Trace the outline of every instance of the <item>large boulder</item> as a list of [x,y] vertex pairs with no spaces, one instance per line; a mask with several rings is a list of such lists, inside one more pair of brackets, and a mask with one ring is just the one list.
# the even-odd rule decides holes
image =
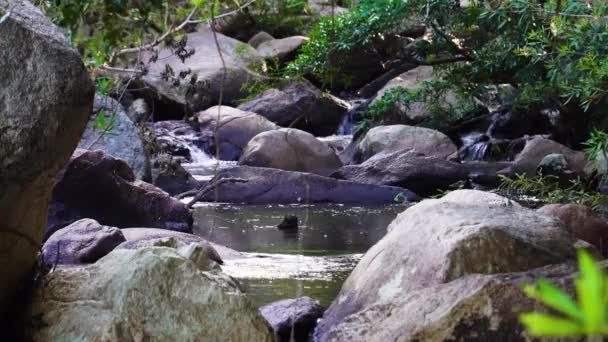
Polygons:
[[545,157],[552,154],[561,154],[565,159],[570,170],[576,174],[581,176],[585,174],[585,169],[587,162],[584,152],[579,151],[575,151],[563,145],[551,140],[540,137],[536,137],[527,141],[523,150],[516,158],[512,167],[512,172],[516,174],[524,174],[530,176],[534,176],[539,166]]
[[104,225],[119,227],[129,227],[140,226],[161,228],[180,231],[190,231],[192,224],[192,215],[183,203],[171,197],[166,193],[152,185],[138,180],[125,162],[110,156],[101,151],[93,151],[77,150],[56,180],[48,219],[47,238],[59,229],[82,218],[92,218]]
[[[220,148],[220,159],[225,160],[237,160],[240,158],[242,151],[247,145],[251,139],[261,133],[278,129],[278,126],[264,117],[257,114],[226,106],[222,106],[219,112],[219,126],[218,123],[218,112],[219,106],[214,106],[196,115],[200,130],[206,133],[206,135],[215,137],[213,140],[213,145],[215,145],[215,139],[219,140]],[[213,151],[216,146],[212,146]],[[216,132],[218,136],[215,136]]]
[[574,239],[562,223],[557,220],[523,207],[514,202],[495,194],[472,190],[457,190],[439,199],[427,200],[411,207],[401,214],[389,225],[387,235],[366,253],[344,284],[337,298],[326,313],[317,330],[319,341],[327,341],[326,335],[333,327],[349,320],[349,316],[392,301],[396,302],[414,291],[447,283],[471,274],[491,274],[526,271],[547,265],[566,262],[575,258]]
[[[218,202],[257,204],[284,203],[351,203],[363,205],[382,204],[388,204],[395,203],[395,198],[401,194],[407,201],[417,201],[419,197],[407,189],[391,186],[382,186],[344,181],[312,174],[274,169],[241,166],[234,168],[221,170],[214,181],[235,179],[244,180],[246,182],[234,182],[228,181],[218,184]],[[215,201],[215,192],[210,192],[202,200]]]
[[278,342],[308,342],[316,325],[317,320],[323,315],[324,309],[318,302],[309,297],[302,297],[294,299],[287,299],[265,305],[259,309],[264,318],[269,322],[273,329],[275,334],[275,340]]
[[240,290],[236,282],[221,272],[209,272],[200,261],[201,254],[185,253],[168,247],[149,247],[136,250],[115,250],[94,264],[86,267],[60,268],[45,277],[45,286],[38,286],[34,291],[30,312],[29,325],[24,328],[31,336],[32,340],[44,341],[59,340],[123,341],[128,340],[235,341],[273,341],[272,333],[264,319]]
[[[401,88],[413,92],[421,88],[425,81],[431,81],[435,79],[432,66],[420,66],[405,72],[391,80],[382,88],[378,92],[372,101],[372,105],[378,102],[390,89]],[[432,113],[428,105],[423,102],[414,102],[407,105],[398,104],[391,116],[388,120],[394,123],[398,122],[412,124],[417,123],[430,117]],[[458,100],[454,92],[449,91],[434,102],[436,106],[447,111],[458,104]]]
[[[78,145],[78,148],[92,150],[101,150],[114,157],[125,161],[133,171],[138,179],[150,180],[151,165],[142,141],[139,134],[139,130],[127,115],[122,105],[115,100],[106,96],[96,95],[94,103],[93,111],[86,129]],[[111,123],[111,129],[107,132],[95,128],[95,124],[98,116],[102,110],[106,118],[106,122]]]
[[293,59],[296,55],[297,51],[309,38],[302,36],[293,36],[285,38],[269,40],[262,43],[257,47],[258,53],[264,58],[272,61],[273,60],[284,62]]
[[519,322],[518,317],[520,313],[543,310],[538,303],[524,294],[521,288],[540,279],[547,279],[561,287],[572,288],[576,269],[573,264],[562,264],[533,270],[528,272],[493,275],[470,275],[446,284],[442,284],[403,293],[389,301],[382,301],[350,315],[328,330],[317,330],[315,341],[331,342],[336,341],[371,342],[398,341],[425,341],[430,342],[453,341],[505,341],[530,342],[539,340],[530,336]]
[[262,133],[256,136],[250,141],[244,151],[239,161],[239,165],[273,168],[291,171],[296,171],[313,173],[321,175],[328,175],[343,165],[333,149],[327,144],[318,140],[312,135],[306,132],[295,129],[281,129]]
[[[194,52],[193,55],[183,60],[170,47],[165,47],[158,52],[158,58],[148,65],[148,71],[143,78],[144,82],[163,98],[184,107],[190,112],[198,112],[218,103],[220,88],[223,88],[223,95],[224,103],[231,104],[245,95],[243,85],[249,82],[253,82],[260,77],[256,73],[249,71],[262,65],[263,61],[254,48],[246,44],[218,33],[217,34],[226,66],[226,79],[222,82],[224,68],[214,40],[214,35],[210,28],[206,27],[186,35],[187,40],[186,51]],[[172,71],[167,73],[168,68]]]
[[608,256],[608,222],[603,218],[597,214],[590,208],[582,205],[572,204],[551,204],[538,209],[539,212],[559,219],[571,231],[575,238],[588,242],[597,248],[605,258]]
[[376,184],[397,186],[409,189],[422,196],[435,195],[441,190],[447,190],[455,183],[468,179],[470,170],[466,165],[438,158],[429,157],[412,152],[395,152],[391,153],[381,153],[375,155],[361,164],[344,166],[331,176],[340,179],[344,179],[355,182],[370,184]]
[[378,126],[369,130],[359,144],[355,153],[355,160],[364,161],[381,152],[414,152],[431,157],[450,160],[458,158],[458,150],[455,144],[444,134],[438,131],[426,128],[403,125],[391,125],[387,126]]
[[317,136],[328,136],[336,133],[342,118],[349,108],[347,103],[331,95],[323,93],[309,82],[304,80],[287,82],[280,87],[267,90],[252,100],[239,105],[239,109],[256,113],[265,117],[281,126],[297,128],[311,133]]
[[59,265],[75,265],[93,263],[100,259],[126,240],[120,229],[101,225],[97,221],[90,219],[82,219],[54,233],[45,243],[42,249],[42,259],[44,264],[48,267]]
[[69,40],[30,2],[21,0],[14,1],[0,0],[0,16],[5,16],[7,7],[13,10],[0,25],[0,215],[0,240],[2,279],[0,283],[0,313],[8,309],[7,300],[12,300],[17,286],[32,270],[40,247],[46,223],[48,205],[53,185],[53,178],[72,153],[81,136],[92,108],[94,92],[94,87],[77,51],[71,47]]

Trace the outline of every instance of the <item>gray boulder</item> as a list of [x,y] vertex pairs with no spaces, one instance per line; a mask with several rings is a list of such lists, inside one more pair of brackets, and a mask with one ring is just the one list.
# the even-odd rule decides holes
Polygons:
[[412,152],[405,153],[395,152],[391,153],[380,153],[375,155],[361,164],[344,166],[334,173],[331,177],[362,183],[398,186],[409,189],[422,196],[436,195],[439,191],[449,189],[451,185],[468,179],[470,168],[465,165],[443,159],[430,157]]
[[403,125],[391,125],[387,126],[378,126],[369,130],[359,144],[355,153],[355,159],[362,162],[381,152],[387,153],[394,152],[414,152],[431,157],[450,160],[458,158],[458,150],[455,144],[444,134],[438,131],[426,128]]
[[[114,157],[125,161],[133,171],[138,179],[150,180],[151,174],[151,166],[150,161],[140,135],[139,130],[131,120],[120,103],[109,97],[100,95],[96,95],[92,114],[86,129],[78,145],[78,148],[92,150],[101,150]],[[101,111],[105,112],[106,122],[114,121],[110,132],[103,132],[99,129],[95,129],[94,126],[98,116]]]
[[512,172],[516,174],[525,174],[529,176],[535,176],[538,167],[541,163],[548,155],[557,154],[563,155],[570,171],[577,175],[583,176],[588,162],[583,151],[575,151],[563,145],[551,140],[540,137],[535,137],[527,141],[525,146],[521,153],[516,158],[512,167]]
[[239,109],[259,114],[283,127],[292,127],[309,132],[316,136],[326,136],[335,134],[343,116],[349,110],[349,104],[331,95],[322,92],[309,82],[303,80],[288,82],[280,87],[267,90],[252,100],[239,105]]
[[259,45],[267,41],[274,40],[275,38],[267,32],[261,31],[254,35],[248,42],[248,44],[257,49]]
[[[247,145],[251,139],[261,133],[278,129],[278,126],[264,117],[257,114],[226,106],[221,107],[218,126],[218,106],[214,106],[196,115],[199,126],[204,135],[213,137],[213,145],[215,145],[216,140],[215,136],[216,132],[220,145],[220,158],[223,160],[238,160],[242,153],[242,151]],[[215,150],[214,146],[210,149]]]
[[[471,274],[493,274],[513,272],[522,272],[547,265],[567,262],[575,258],[574,239],[566,228],[557,220],[523,207],[514,202],[495,194],[472,190],[457,190],[439,199],[424,201],[411,207],[401,214],[389,225],[387,235],[366,253],[344,284],[337,298],[327,311],[317,330],[318,340],[325,341],[333,327],[349,321],[351,315],[391,302],[397,303],[412,292],[451,282]],[[432,298],[442,298],[434,292]],[[378,338],[372,341],[383,341]]]
[[[361,205],[384,204],[395,203],[396,196],[403,196],[406,200],[411,202],[419,200],[418,196],[407,189],[391,186],[384,186],[344,181],[312,174],[275,169],[241,166],[235,168],[220,170],[216,179],[242,179],[247,181],[242,183],[230,182],[221,183],[218,187],[218,201],[232,203],[262,204],[281,203],[352,203]],[[213,192],[208,194],[202,199],[208,201],[214,201],[216,196]]]
[[71,47],[69,40],[31,2],[20,0],[0,0],[0,16],[4,16],[8,7],[14,5],[11,12],[0,25],[0,217],[0,240],[2,279],[0,283],[0,313],[8,308],[7,301],[15,299],[14,292],[22,280],[31,273],[43,237],[48,205],[55,175],[71,155],[81,136],[92,108],[94,92],[94,87],[77,51]]
[[239,165],[273,168],[291,171],[307,172],[322,175],[328,175],[338,169],[342,164],[335,152],[328,144],[322,142],[309,133],[295,129],[279,129],[259,134],[249,141],[239,161]]
[[[231,104],[246,94],[241,87],[247,83],[259,79],[258,75],[247,70],[255,69],[263,65],[263,61],[254,48],[246,44],[218,33],[218,38],[226,64],[227,74],[226,80],[222,82],[223,76],[223,65],[217,50],[212,31],[205,27],[195,32],[187,34],[187,43],[186,50],[195,53],[183,61],[168,46],[159,51],[158,59],[149,65],[148,73],[143,77],[144,82],[161,97],[184,107],[191,112],[196,112],[204,110],[217,103],[222,83],[224,103]],[[167,66],[173,71],[167,74]],[[183,78],[179,77],[182,72]]]
[[446,284],[437,285],[405,293],[388,301],[375,304],[344,318],[341,322],[322,334],[322,330],[317,331],[315,341],[331,342],[338,341],[369,342],[400,341],[420,341],[431,342],[454,341],[507,341],[526,342],[539,341],[527,333],[517,319],[520,313],[543,310],[538,303],[524,294],[521,288],[540,279],[547,279],[561,287],[572,289],[576,268],[573,264],[560,264],[532,270],[527,272],[492,275],[469,275]]
[[101,340],[122,341],[126,340],[183,341],[273,341],[272,332],[263,318],[239,289],[235,281],[222,273],[203,268],[198,259],[200,254],[189,254],[194,260],[186,258],[180,250],[164,247],[150,247],[136,250],[117,249],[90,266],[75,268],[61,268],[45,277],[45,286],[37,287],[33,294],[29,322],[33,323],[41,321],[45,324],[24,327],[33,340],[42,341],[67,340]]
[[294,36],[280,39],[275,39],[263,42],[257,48],[258,53],[264,58],[268,60],[275,60],[285,62],[293,59],[296,55],[298,50],[309,38],[302,36]]
[[96,221],[91,219],[82,219],[54,233],[44,244],[42,250],[42,259],[44,264],[48,267],[59,265],[75,265],[93,263],[107,254],[126,240],[120,229],[101,225]]
[[308,342],[316,325],[317,320],[323,315],[324,309],[319,302],[308,297],[300,297],[295,299],[287,299],[265,305],[259,309],[263,317],[269,322],[273,329],[275,334],[275,340],[278,342]]

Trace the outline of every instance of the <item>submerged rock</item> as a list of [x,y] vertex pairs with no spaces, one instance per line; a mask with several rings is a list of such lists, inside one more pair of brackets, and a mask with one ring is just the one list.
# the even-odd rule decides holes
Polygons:
[[275,335],[276,342],[308,342],[316,325],[317,319],[323,315],[324,309],[319,302],[308,297],[302,297],[294,299],[288,299],[268,304],[260,308],[260,312],[273,328]]
[[391,125],[389,126],[378,126],[369,130],[359,144],[355,153],[355,159],[361,162],[366,160],[379,153],[402,152],[413,152],[430,157],[441,159],[458,159],[458,150],[455,144],[445,135],[441,132],[426,128],[403,125]]
[[44,244],[42,250],[42,259],[44,264],[48,267],[59,265],[75,265],[91,263],[95,262],[109,253],[115,248],[126,240],[120,229],[113,227],[100,225],[97,221],[90,219],[82,219],[54,233]]
[[93,218],[102,224],[118,227],[146,226],[181,231],[190,231],[192,224],[192,215],[183,203],[173,198],[163,191],[150,184],[136,180],[135,176],[127,164],[123,161],[112,157],[101,151],[91,151],[77,150],[56,180],[53,196],[49,212],[46,237],[65,226],[82,218]]
[[[405,200],[410,202],[419,200],[418,196],[409,190],[399,187],[364,184],[334,179],[313,174],[264,168],[239,166],[235,168],[221,170],[218,174],[217,179],[245,179],[247,182],[225,182],[218,186],[218,202],[257,204],[294,203],[351,203],[363,205],[382,204],[388,204],[395,203],[396,197],[403,196]],[[215,193],[209,193],[202,199],[208,201],[215,201]]]
[[288,82],[280,87],[267,90],[252,100],[239,105],[238,108],[242,110],[256,113],[283,127],[292,127],[309,132],[316,136],[328,136],[336,133],[342,118],[349,108],[347,103],[331,95],[323,93],[308,81],[301,80]]
[[[316,331],[317,341],[332,340],[333,332],[340,325],[366,318],[367,313],[372,318],[377,309],[381,312],[374,322],[382,322],[382,317],[414,307],[400,301],[405,298],[423,305],[417,307],[426,310],[433,310],[434,306],[426,306],[433,301],[451,300],[446,294],[438,295],[438,288],[432,291],[423,289],[448,283],[447,288],[456,280],[472,274],[493,274],[513,272],[522,272],[547,265],[567,262],[575,258],[574,239],[562,223],[495,194],[472,190],[457,190],[439,199],[424,201],[407,209],[390,224],[387,235],[366,253],[344,284],[337,298],[325,314]],[[383,341],[396,332],[374,328],[367,335],[366,341]],[[400,327],[394,326],[402,336],[410,336],[406,328],[419,323],[403,319]],[[479,291],[478,283],[465,283]],[[456,295],[460,296],[463,290],[456,287]],[[412,298],[414,291],[422,291]],[[381,310],[388,304],[389,310]]]
[[327,144],[317,139],[312,135],[306,132],[295,129],[280,129],[259,134],[252,139],[244,150],[239,163],[241,165],[272,168],[280,169],[290,171],[309,172],[321,175],[328,175],[338,169],[342,164],[340,160],[332,148]]
[[[240,290],[234,280],[219,271],[200,270],[201,264],[185,257],[176,249],[164,247],[149,247],[136,250],[115,250],[94,264],[86,267],[60,268],[45,277],[45,286],[36,287],[33,295],[29,321],[31,325],[24,327],[34,340],[44,341],[59,340],[101,340],[122,341],[126,340],[233,341],[273,341],[272,333],[264,319]],[[191,254],[197,258],[201,255]]]
[[12,8],[11,12],[0,25],[0,215],[0,267],[2,274],[0,285],[0,315],[9,308],[8,301],[14,300],[18,284],[30,274],[35,263],[44,233],[47,211],[55,175],[67,160],[78,143],[92,109],[94,86],[80,56],[60,30],[56,27],[29,1],[14,1],[0,0],[0,16],[4,16],[7,8]]
[[[139,179],[149,180],[151,176],[151,164],[140,135],[139,130],[127,115],[122,105],[112,98],[100,95],[96,95],[93,110],[86,129],[78,145],[78,148],[89,150],[101,150],[110,155],[116,158],[124,160],[134,172],[135,176]],[[103,132],[101,129],[95,128],[96,121],[100,112],[104,113],[107,123],[111,123],[111,129],[107,132]]]

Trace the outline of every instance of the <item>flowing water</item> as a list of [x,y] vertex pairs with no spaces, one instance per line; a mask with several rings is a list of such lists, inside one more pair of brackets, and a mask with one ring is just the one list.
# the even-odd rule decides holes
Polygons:
[[[405,209],[405,205],[393,205],[377,207],[361,207],[331,204],[317,205],[241,205],[223,204],[211,205],[207,204],[195,207],[195,233],[211,241],[245,253],[238,257],[225,260],[224,271],[238,279],[255,304],[260,305],[282,299],[307,296],[317,299],[325,306],[329,305],[340,289],[341,285],[363,254],[385,234],[387,226],[397,215]],[[284,232],[276,228],[285,215],[296,215],[300,223],[298,231]]]

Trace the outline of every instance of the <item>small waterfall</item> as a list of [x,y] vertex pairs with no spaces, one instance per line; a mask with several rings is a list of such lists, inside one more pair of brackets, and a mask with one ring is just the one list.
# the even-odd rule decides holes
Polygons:
[[465,161],[481,161],[486,160],[489,156],[491,152],[491,143],[490,139],[487,135],[477,132],[472,132],[461,137],[462,147],[459,152],[461,159]]
[[198,180],[207,180],[213,177],[217,170],[231,167],[237,164],[236,162],[224,161],[219,161],[205,151],[210,144],[210,137],[204,135],[196,131],[189,125],[182,121],[164,121],[155,123],[152,127],[160,144],[173,155],[183,157],[186,159],[181,165]]
[[337,130],[336,135],[343,136],[351,135],[355,132],[356,124],[362,111],[366,110],[368,106],[371,101],[368,99],[355,99],[348,102],[351,104],[351,109],[344,114]]

